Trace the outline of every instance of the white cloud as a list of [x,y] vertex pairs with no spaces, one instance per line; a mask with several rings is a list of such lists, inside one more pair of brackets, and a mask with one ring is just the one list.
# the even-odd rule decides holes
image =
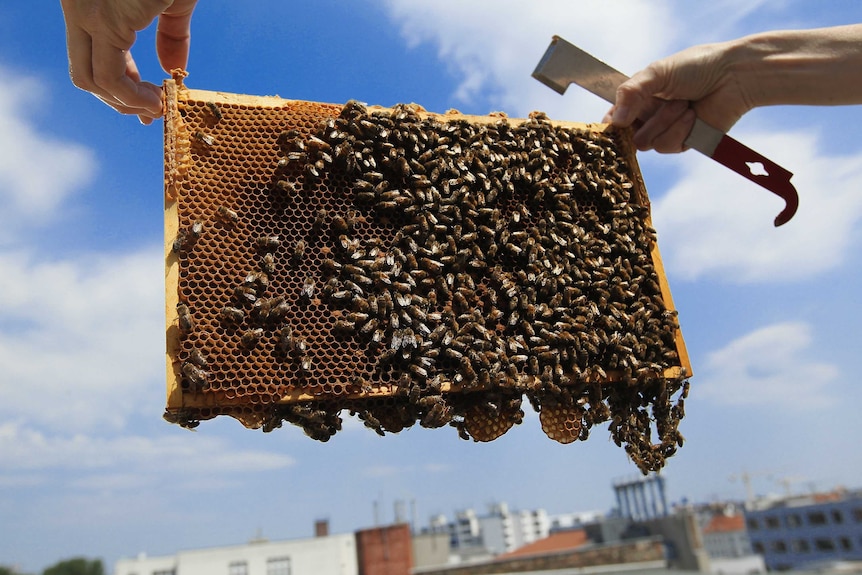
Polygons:
[[739,406],[799,411],[830,408],[837,400],[825,390],[839,375],[839,370],[834,365],[818,362],[809,358],[812,341],[811,328],[805,323],[788,322],[767,326],[735,339],[722,348],[710,353],[705,363],[705,369],[699,370],[697,381],[693,383],[692,396],[721,405]]
[[42,261],[23,253],[0,253],[0,380],[0,418],[13,416],[72,433],[103,427],[113,430],[123,427],[127,415],[145,409],[157,413],[164,396],[164,345],[163,262],[161,248],[148,248],[135,252],[115,255],[103,254],[65,261]]
[[[675,35],[668,1],[622,0],[618,2],[551,0],[537,4],[512,0],[461,2],[454,0],[384,0],[392,18],[400,25],[402,34],[410,47],[427,42],[437,46],[440,59],[449,66],[458,79],[456,98],[469,104],[480,94],[493,105],[511,114],[523,116],[535,109],[543,110],[551,116],[579,121],[599,121],[608,105],[580,90],[570,90],[564,99],[532,78],[531,74],[555,34],[562,36],[625,71],[633,72],[648,61],[643,60],[645,54],[663,54]],[[620,41],[621,31],[625,31],[625,42]]]
[[819,153],[816,136],[801,132],[774,132],[733,134],[742,142],[795,173],[791,181],[800,195],[799,210],[790,222],[776,229],[771,222],[784,206],[783,200],[716,163],[701,157],[687,158],[679,163],[683,168],[682,176],[665,195],[653,203],[653,214],[664,259],[670,274],[690,279],[709,277],[732,283],[774,282],[813,277],[839,265],[850,247],[854,227],[862,217],[862,194],[846,182],[862,181],[862,154],[832,158]]
[[54,218],[65,200],[75,191],[91,180],[96,168],[94,153],[84,146],[60,140],[38,131],[29,119],[45,98],[45,90],[40,82],[32,78],[21,78],[0,66],[0,161],[0,244],[13,241],[26,226],[46,224]]
[[440,60],[448,66],[458,82],[454,97],[469,104],[479,95],[508,113],[523,116],[534,110],[542,110],[555,118],[586,122],[600,121],[608,105],[586,91],[573,88],[562,98],[530,76],[553,36],[558,35],[579,46],[627,74],[636,72],[651,61],[691,45],[734,37],[737,24],[753,12],[765,7],[777,8],[767,1],[725,0],[707,3],[693,3],[680,0],[619,0],[612,2],[597,0],[547,0],[538,4],[511,0],[477,0],[465,3],[457,0],[382,0],[391,17],[399,26],[408,47],[429,43],[437,47]]
[[0,450],[4,455],[2,466],[5,472],[23,473],[23,477],[31,477],[34,471],[74,469],[95,474],[78,480],[78,485],[93,488],[129,486],[146,477],[168,474],[175,475],[177,480],[189,474],[202,475],[244,473],[286,468],[296,463],[289,455],[233,448],[220,439],[200,433],[183,433],[175,436],[147,437],[133,435],[105,437],[83,434],[50,434],[14,421],[0,424]]

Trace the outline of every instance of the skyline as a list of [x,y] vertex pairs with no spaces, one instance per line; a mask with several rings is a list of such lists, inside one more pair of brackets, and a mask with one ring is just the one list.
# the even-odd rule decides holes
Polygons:
[[[333,532],[347,532],[373,523],[373,501],[416,500],[420,518],[501,499],[515,509],[545,508],[550,512],[606,510],[613,505],[612,481],[640,473],[599,426],[586,442],[560,446],[546,437],[528,405],[524,422],[488,445],[461,441],[454,430],[413,428],[381,438],[344,412],[345,429],[322,445],[292,425],[265,435],[224,417],[203,422],[195,433],[165,423],[162,210],[162,122],[144,127],[74,87],[68,79],[62,15],[58,4],[35,19],[31,8],[13,2],[0,15],[0,369],[0,559],[32,573],[71,555],[102,557],[110,570],[117,557],[244,542],[259,530],[274,539],[311,535],[314,518],[329,517]],[[862,485],[860,389],[853,375],[860,349],[862,310],[857,293],[862,274],[862,144],[857,136],[862,107],[777,107],[752,110],[730,132],[732,136],[793,172],[801,203],[795,219],[777,230],[771,225],[781,200],[697,154],[638,154],[668,279],[694,371],[681,430],[687,442],[665,465],[669,501],[743,498],[744,488],[729,476],[751,473],[756,491],[778,490],[769,474],[822,490]],[[336,103],[354,99],[381,105],[416,102],[430,110],[485,114],[499,109],[516,118],[540,109],[555,120],[600,121],[608,105],[574,86],[561,97],[529,76],[554,34],[559,34],[628,74],[680,48],[774,28],[810,27],[862,21],[862,5],[835,1],[823,3],[722,0],[702,6],[677,0],[547,1],[540,10],[515,2],[428,0],[365,0],[346,8],[334,0],[299,6],[268,0],[239,5],[223,0],[202,0],[195,11],[188,87]],[[133,52],[145,79],[158,83],[165,77],[154,59],[153,27],[140,33]]]

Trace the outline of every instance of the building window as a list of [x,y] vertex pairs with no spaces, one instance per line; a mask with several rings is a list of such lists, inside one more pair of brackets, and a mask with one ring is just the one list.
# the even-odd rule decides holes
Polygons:
[[771,546],[771,550],[776,553],[787,553],[787,547],[786,542],[781,540],[777,540],[772,542]]
[[762,542],[754,542],[752,546],[753,551],[758,554],[763,554],[765,551],[764,547]]
[[792,547],[793,551],[797,553],[808,553],[810,550],[810,546],[808,541],[804,539],[798,539],[793,542]]
[[841,511],[837,509],[833,509],[831,513],[832,518],[832,522],[836,524],[842,524],[844,519],[843,515]]
[[246,561],[235,561],[229,563],[228,570],[228,575],[248,575],[248,565]]
[[769,516],[765,518],[765,524],[768,529],[776,529],[780,528],[780,522],[778,517]]
[[826,514],[821,511],[812,511],[814,512],[809,512],[807,516],[809,524],[817,526],[821,525],[825,525],[827,522]]
[[756,531],[759,530],[759,524],[757,520],[753,518],[749,518],[747,521],[747,525],[748,529],[752,531]]
[[852,543],[850,539],[847,537],[840,537],[839,542],[842,551],[851,551],[853,547],[852,548]]
[[800,514],[793,513],[786,517],[786,523],[789,528],[799,527],[802,523]]
[[835,551],[835,546],[834,542],[830,539],[826,538],[819,538],[814,540],[815,548],[819,551],[824,551],[828,552]]
[[862,522],[862,508],[854,508],[852,512],[853,517],[856,522]]
[[267,559],[267,564],[266,575],[291,575],[291,562],[289,557],[280,557],[276,558]]

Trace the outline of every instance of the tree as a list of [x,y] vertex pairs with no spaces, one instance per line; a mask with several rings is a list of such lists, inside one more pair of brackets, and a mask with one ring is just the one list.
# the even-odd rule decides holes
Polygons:
[[101,559],[89,560],[83,557],[79,557],[61,561],[47,568],[43,571],[42,575],[105,575],[103,565]]
[[18,571],[12,567],[0,565],[0,575],[23,575]]

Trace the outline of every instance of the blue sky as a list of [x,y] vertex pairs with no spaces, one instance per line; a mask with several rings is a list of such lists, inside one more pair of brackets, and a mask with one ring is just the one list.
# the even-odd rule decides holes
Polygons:
[[[460,441],[454,431],[413,429],[383,439],[352,421],[326,445],[312,441],[292,426],[264,436],[225,418],[203,423],[194,434],[163,422],[162,123],[147,127],[115,113],[68,81],[62,16],[58,4],[37,14],[27,3],[12,2],[0,14],[0,562],[32,571],[78,553],[104,559],[110,568],[117,557],[243,542],[259,532],[272,539],[310,536],[315,518],[328,518],[335,533],[372,525],[376,499],[382,521],[392,520],[394,500],[414,501],[420,526],[432,515],[507,500],[514,509],[543,508],[553,513],[609,509],[613,504],[612,481],[637,474],[637,470],[599,428],[586,443],[561,446],[545,437],[530,409],[524,423],[490,445]],[[782,492],[781,478],[795,491],[862,485],[859,375],[862,265],[862,146],[858,137],[862,108],[773,108],[753,111],[735,126],[731,134],[793,172],[801,203],[796,218],[778,230],[770,224],[782,205],[771,195],[698,155],[639,155],[671,287],[695,372],[681,430],[688,442],[664,470],[672,501],[744,498],[744,488],[730,476],[750,472],[756,493]],[[599,121],[607,105],[574,87],[562,98],[529,77],[553,34],[560,34],[629,73],[681,47],[773,28],[814,27],[861,21],[862,5],[852,2],[717,0],[706,4],[667,0],[513,2],[509,1],[392,0],[293,2],[202,0],[194,17],[189,87],[330,102],[356,98],[373,104],[416,102],[435,112],[453,108],[478,115],[502,109],[514,117],[544,109],[553,119]],[[133,52],[146,80],[161,82],[150,30],[141,33]]]

